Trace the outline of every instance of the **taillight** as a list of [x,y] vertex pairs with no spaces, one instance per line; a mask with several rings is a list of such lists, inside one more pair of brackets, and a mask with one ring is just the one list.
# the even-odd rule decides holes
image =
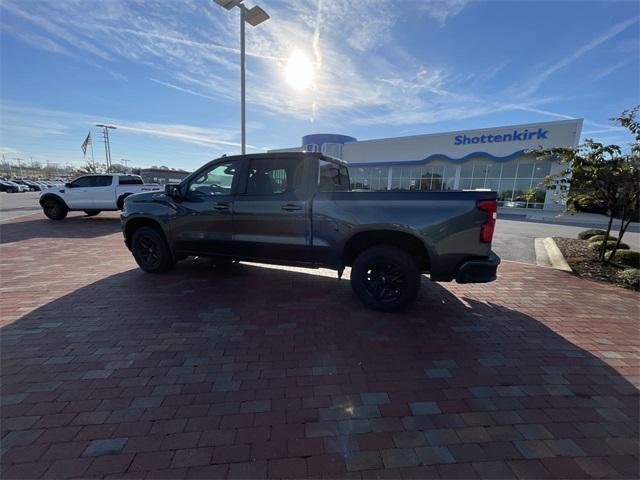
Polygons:
[[497,212],[497,200],[493,199],[485,199],[477,201],[476,205],[478,209],[486,213],[487,217],[481,226],[480,235],[480,241],[483,243],[491,243],[495,227]]

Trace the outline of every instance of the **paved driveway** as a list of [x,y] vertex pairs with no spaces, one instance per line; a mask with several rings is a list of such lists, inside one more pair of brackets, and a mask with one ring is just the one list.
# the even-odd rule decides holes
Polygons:
[[[577,238],[578,233],[587,229],[587,226],[565,225],[520,219],[498,215],[493,244],[493,249],[503,259],[536,264],[536,258],[534,246],[534,238],[555,237]],[[623,237],[624,242],[636,249],[640,248],[640,233],[628,230]],[[618,235],[614,230],[613,235]]]
[[139,272],[123,245],[116,215],[85,218],[73,214],[66,222],[54,223],[36,216],[1,225],[0,266],[2,301],[2,478],[124,477],[137,478],[258,478],[263,477],[400,478],[638,478],[638,294],[549,269],[504,262],[497,282],[487,285],[434,284],[424,280],[420,301],[403,316],[368,312],[354,299],[347,280],[337,280],[331,272],[244,265],[222,272],[205,261],[185,261],[167,275],[155,276]]

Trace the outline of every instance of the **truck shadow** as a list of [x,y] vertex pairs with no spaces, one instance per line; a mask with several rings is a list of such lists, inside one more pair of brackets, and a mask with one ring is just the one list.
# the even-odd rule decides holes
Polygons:
[[53,221],[44,217],[20,221],[11,221],[0,223],[0,244],[7,244],[37,238],[52,239],[59,238],[95,238],[112,234],[120,230],[120,222],[116,214],[102,214],[93,217],[89,217],[80,212],[71,212],[64,221]]
[[[606,456],[617,477],[637,476],[638,390],[622,375],[595,356],[561,336],[532,316],[503,306],[455,296],[443,286],[425,281],[420,301],[401,316],[372,312],[359,305],[345,280],[281,269],[242,264],[228,270],[217,270],[204,262],[185,262],[166,276],[152,276],[134,269],[100,280],[32,311],[1,329],[2,396],[38,396],[39,385],[48,385],[48,401],[103,399],[104,389],[127,391],[126,385],[135,385],[135,396],[154,396],[154,385],[173,384],[175,395],[215,392],[201,397],[209,404],[236,402],[242,396],[251,399],[269,389],[274,399],[293,395],[301,398],[318,397],[322,404],[349,412],[362,403],[360,392],[387,392],[391,403],[379,407],[407,429],[459,428],[467,425],[492,429],[509,425],[510,440],[522,438],[512,425],[529,424],[557,439],[572,439],[577,447],[570,456]],[[407,405],[413,402],[438,402],[429,418],[412,416]],[[306,408],[303,423],[320,420],[320,408]],[[239,391],[221,391],[221,385]]]

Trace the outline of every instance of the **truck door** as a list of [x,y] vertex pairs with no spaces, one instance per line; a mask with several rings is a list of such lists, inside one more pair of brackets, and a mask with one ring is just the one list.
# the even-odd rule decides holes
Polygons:
[[306,164],[302,157],[289,157],[285,158],[271,157],[249,159],[235,202],[234,217],[234,246],[241,256],[262,260],[275,260],[283,262],[305,263],[310,261],[310,232],[307,224],[309,212],[309,202],[304,170]]
[[94,204],[93,199],[90,194],[95,176],[84,176],[76,179],[65,186],[65,194],[64,196],[65,202],[70,209],[94,209]]
[[90,189],[91,195],[95,209],[102,210],[114,209],[116,200],[115,197],[117,187],[114,184],[114,179],[117,183],[118,178],[117,176],[103,175],[93,177],[93,184]]
[[181,211],[173,227],[173,233],[176,250],[197,254],[227,255],[231,253],[231,246],[233,231],[234,195],[237,181],[242,164],[241,160],[218,162],[205,169],[192,179],[186,187],[183,198],[179,204]]

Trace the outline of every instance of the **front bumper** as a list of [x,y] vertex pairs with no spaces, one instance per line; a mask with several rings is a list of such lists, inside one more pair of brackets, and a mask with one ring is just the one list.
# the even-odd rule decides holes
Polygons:
[[465,261],[458,270],[455,277],[456,283],[486,283],[496,280],[497,276],[497,269],[500,262],[500,258],[495,253],[491,252],[490,256],[486,259],[477,259]]

